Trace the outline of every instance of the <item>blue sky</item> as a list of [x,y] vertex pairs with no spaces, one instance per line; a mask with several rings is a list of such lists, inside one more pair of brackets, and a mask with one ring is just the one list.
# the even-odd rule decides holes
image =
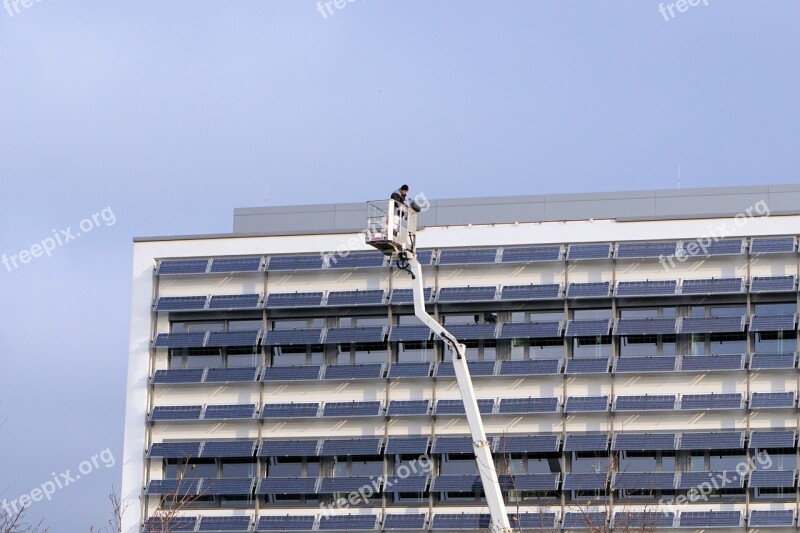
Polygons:
[[[86,220],[87,233],[13,269],[0,265],[0,344],[3,363],[0,380],[0,500],[17,498],[107,448],[121,460],[130,292],[131,239],[135,236],[227,232],[232,228],[232,208],[265,205],[275,205],[361,201],[384,196],[403,181],[432,198],[674,188],[680,163],[683,187],[796,183],[800,166],[800,73],[798,69],[800,3],[793,0],[755,1],[709,0],[665,20],[654,0],[607,2],[359,0],[321,14],[314,0],[160,1],[45,0],[0,10],[0,177],[0,254],[13,255]],[[112,484],[119,485],[120,468],[100,466],[30,510],[31,518],[44,518],[57,531],[84,531],[108,517],[105,496]],[[107,207],[115,214],[113,225],[92,216]]]

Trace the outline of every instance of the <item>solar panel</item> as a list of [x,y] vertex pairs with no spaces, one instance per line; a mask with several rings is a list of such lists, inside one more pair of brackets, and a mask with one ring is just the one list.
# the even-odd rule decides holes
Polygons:
[[327,302],[327,306],[347,306],[370,305],[384,305],[385,293],[384,289],[375,289],[373,290],[334,291],[329,291]]
[[258,454],[259,457],[310,457],[317,456],[318,441],[315,439],[294,440],[296,439],[266,439],[262,441]]
[[655,334],[670,335],[676,333],[676,320],[672,318],[639,318],[635,319],[627,318],[622,318],[617,321],[615,332],[616,335],[624,336],[631,335],[657,335]]
[[194,332],[190,333],[159,333],[153,345],[158,348],[187,348],[202,347],[204,344],[206,332]]
[[208,308],[218,310],[252,309],[256,309],[260,308],[260,294],[237,294],[235,295],[212,295],[210,300]]
[[719,240],[713,241],[707,246],[708,254],[711,255],[738,255],[743,253],[744,239],[723,239]]
[[482,485],[480,476],[476,475],[440,475],[432,479],[430,492],[478,492],[482,491]]
[[675,513],[655,510],[642,512],[630,511],[616,512],[614,515],[614,524],[615,530],[628,531],[651,531],[656,528],[665,528],[669,529],[673,528],[675,517]]
[[328,365],[325,370],[323,379],[328,380],[343,380],[366,379],[382,379],[384,364],[343,364],[341,365]]
[[647,357],[620,357],[616,362],[614,371],[617,373],[637,373],[660,372],[674,372],[676,364],[676,358],[663,356],[649,356]]
[[771,449],[794,448],[795,444],[795,430],[785,430],[783,431],[751,431],[748,448],[752,449]]
[[725,431],[721,432],[705,432],[683,433],[680,440],[680,450],[733,450],[742,449],[744,444],[744,433],[740,431]]
[[417,437],[389,437],[385,451],[385,455],[421,455],[427,453],[430,438],[426,436],[421,436]]
[[323,296],[323,292],[305,292],[283,293],[271,293],[267,295],[265,302],[265,308],[285,308],[314,307],[321,306]]
[[568,261],[583,260],[595,260],[610,259],[612,248],[610,243],[605,244],[575,244],[569,245],[566,258]]
[[250,516],[219,516],[217,517],[202,517],[199,527],[197,531],[202,532],[222,532],[226,533],[230,532],[249,531],[251,520]]
[[408,378],[426,378],[430,376],[432,364],[430,363],[395,363],[390,366],[387,376],[389,379]]
[[209,259],[193,259],[191,260],[161,260],[158,265],[157,275],[161,275],[197,274],[205,273],[208,267]]
[[257,531],[309,531],[313,530],[314,524],[316,519],[315,515],[306,516],[292,515],[285,516],[261,516],[257,526]]
[[589,529],[596,531],[600,528],[604,528],[606,520],[606,512],[575,511],[565,512],[562,527],[562,529]]
[[609,409],[609,397],[605,395],[603,396],[589,396],[585,397],[569,396],[567,398],[564,410],[565,413],[598,412],[607,412]]
[[709,484],[714,485],[718,484],[717,480],[723,480],[723,485],[725,489],[739,488],[743,488],[744,484],[744,479],[741,474],[734,470],[728,471],[704,471],[682,472],[680,475],[680,480],[678,488],[682,490],[691,489],[696,489],[704,484]]
[[531,360],[505,360],[500,362],[499,376],[521,376],[552,375],[559,374],[563,360],[561,359],[533,359]]
[[795,276],[756,276],[752,278],[750,285],[750,292],[754,293],[791,292],[795,291]]
[[718,394],[713,393],[709,394],[684,394],[681,399],[681,410],[700,410],[723,409],[739,409],[743,408],[743,398],[741,393],[726,393]]
[[175,297],[159,297],[155,306],[155,310],[159,312],[168,311],[181,311],[204,310],[207,300],[207,296],[179,296]]
[[323,439],[322,446],[319,455],[323,457],[344,456],[370,456],[379,455],[383,440],[380,438],[353,438],[349,439]]
[[243,382],[253,382],[257,380],[258,367],[233,367],[231,368],[209,368],[205,381],[207,383],[220,383]]
[[750,365],[749,366],[751,370],[784,369],[793,369],[796,365],[796,357],[794,353],[778,354],[772,354],[754,353],[751,357]]
[[194,532],[196,525],[197,517],[193,516],[180,516],[164,518],[164,517],[149,517],[146,523],[146,530],[148,533],[173,532]]
[[563,488],[565,490],[576,490],[580,491],[601,490],[605,490],[608,480],[608,473],[565,473]]
[[569,283],[566,294],[566,298],[606,298],[610,296],[610,291],[611,287],[609,282],[590,282],[588,283]]
[[387,416],[426,416],[429,412],[429,400],[425,399],[426,400],[390,400],[387,412]]
[[616,297],[635,297],[646,296],[650,297],[657,296],[670,296],[675,295],[677,287],[677,280],[665,280],[649,281],[621,281],[617,284],[616,293]]
[[163,479],[161,480],[151,480],[146,491],[147,495],[173,495],[180,496],[197,495],[200,487],[200,479]]
[[386,514],[383,525],[383,530],[424,530],[427,516],[421,513],[419,514]]
[[609,436],[606,434],[567,434],[565,439],[564,448],[564,452],[602,451],[607,451],[609,446]]
[[427,490],[430,477],[426,475],[418,475],[402,478],[393,478],[387,479],[383,492],[390,493],[419,493],[428,491]]
[[212,260],[210,272],[215,273],[253,272],[259,272],[261,269],[262,257],[259,256],[255,257],[220,258],[212,258]]
[[570,320],[568,323],[565,335],[567,337],[602,336],[605,336],[609,334],[611,323],[611,319],[601,319],[597,320]]
[[515,323],[511,322],[501,324],[501,329],[498,338],[502,339],[551,338],[560,337],[563,323],[559,321],[548,321],[544,322],[523,322]]
[[439,290],[437,300],[439,303],[458,302],[469,302],[494,301],[497,291],[497,286],[478,286],[476,287],[469,286],[465,287],[444,287]]
[[756,332],[765,331],[792,331],[796,329],[796,315],[793,314],[789,315],[753,315],[751,318],[750,327],[750,331]]
[[319,530],[339,530],[344,531],[367,530],[374,530],[378,519],[378,515],[332,515],[328,516],[323,514],[320,519]]
[[618,395],[613,410],[620,411],[654,411],[671,410],[675,409],[676,395]]
[[438,263],[440,265],[453,265],[494,263],[497,255],[497,249],[493,248],[486,249],[440,249]]
[[434,441],[432,449],[432,453],[441,454],[473,454],[472,438],[468,436],[439,436]]
[[506,490],[514,490],[538,492],[551,491],[557,490],[560,477],[559,473],[542,473],[538,474],[525,474],[503,475],[498,476],[501,487]]
[[304,365],[302,366],[289,366],[267,367],[265,368],[261,379],[266,382],[297,381],[304,381],[319,380],[321,367],[314,365]]
[[323,268],[323,256],[320,254],[311,254],[309,255],[301,255],[273,256],[269,258],[269,262],[267,267],[267,271],[284,271],[307,270],[318,270]]
[[351,253],[346,255],[335,253],[329,254],[328,258],[329,264],[328,268],[333,269],[362,268],[374,268],[383,267],[385,263],[385,257],[383,254],[374,252],[362,253]]
[[314,418],[318,415],[319,404],[315,402],[313,403],[285,403],[265,404],[262,410],[261,416],[266,419],[275,418],[281,419],[284,418]]
[[363,487],[372,485],[373,478],[365,476],[352,476],[348,477],[322,477],[318,493],[325,494],[329,494],[342,492],[347,493],[352,492],[356,492]]
[[509,514],[509,520],[513,531],[529,530],[540,531],[553,531],[557,529],[556,522],[556,514],[549,512],[536,512],[534,513],[522,513],[518,515]]
[[[438,400],[436,403],[433,415],[461,415],[465,414],[465,410],[463,402],[461,399],[455,400],[443,399],[445,400]],[[479,410],[481,414],[491,414],[494,406],[494,399],[478,399],[477,401]]]
[[684,356],[681,360],[681,371],[715,371],[742,370],[744,366],[744,354],[733,355],[720,355],[698,356]]
[[553,283],[551,284],[506,285],[501,288],[500,300],[505,301],[553,300],[561,298],[561,284]]
[[632,259],[655,258],[662,256],[672,256],[676,254],[677,245],[677,241],[669,241],[665,242],[624,242],[617,245],[616,259]]
[[[494,376],[495,361],[468,361],[467,364],[471,377],[479,377]],[[455,377],[455,373],[452,361],[439,362],[435,370],[434,377]]]
[[281,477],[271,477],[260,480],[256,492],[259,495],[270,495],[274,494],[285,495],[293,495],[312,494],[316,493],[317,481],[317,477],[297,477],[293,478]]
[[775,237],[771,238],[755,238],[751,239],[750,248],[750,254],[756,254],[785,253],[792,253],[795,249],[795,237]]
[[169,442],[153,443],[150,448],[148,455],[150,458],[159,457],[169,459],[182,459],[199,457],[201,441],[191,441],[189,442]]
[[722,294],[739,293],[743,292],[743,282],[742,278],[713,278],[709,279],[687,279],[682,282],[682,294],[687,295]]
[[558,261],[560,260],[562,249],[562,245],[549,245],[547,246],[508,247],[503,249],[501,262],[506,263],[521,263],[535,262]]
[[381,401],[369,401],[355,402],[329,402],[325,403],[322,416],[325,417],[349,417],[378,416],[381,414]]
[[501,398],[498,405],[498,414],[512,414],[555,413],[559,412],[560,403],[558,397],[548,397],[544,398]]
[[607,373],[609,368],[609,358],[579,358],[577,359],[568,359],[565,372],[567,374],[586,374]]
[[752,510],[748,522],[748,527],[790,527],[794,526],[795,520],[795,512],[791,509],[784,509],[782,510]]
[[204,369],[176,369],[172,370],[156,370],[153,377],[152,382],[154,384],[173,384],[196,383],[202,382],[204,371]]
[[424,342],[430,340],[431,336],[431,331],[428,327],[423,325],[424,326],[393,326],[389,334],[388,342]]
[[680,514],[680,527],[706,527],[710,528],[715,527],[740,527],[742,520],[741,511],[708,511],[696,512],[682,511]]
[[[402,289],[398,288],[392,290],[390,298],[390,304],[394,305],[413,304],[413,289]],[[432,288],[428,287],[423,289],[424,300],[427,304],[431,301],[432,293]]]
[[254,480],[251,478],[237,479],[233,478],[219,479],[212,479],[204,478],[202,485],[202,494],[205,496],[214,496],[243,495],[250,496],[253,491]]
[[446,326],[447,330],[458,340],[468,340],[495,339],[496,324],[455,324]]
[[559,451],[560,435],[512,435],[504,434],[494,438],[494,452],[503,454],[510,453],[524,453],[528,454],[541,453],[555,453]]
[[438,513],[433,516],[430,526],[431,530],[470,530],[475,531],[482,530],[486,530],[490,527],[491,521],[490,516],[486,514],[452,514]]
[[257,346],[260,333],[259,329],[252,331],[211,332],[205,345],[207,347],[251,346]]
[[309,345],[320,344],[322,328],[312,328],[310,329],[279,329],[266,331],[262,343],[265,346],[282,346]]
[[710,333],[741,332],[744,330],[745,316],[723,316],[721,317],[687,317],[682,319],[680,333],[686,334],[691,333]]
[[433,250],[420,250],[416,250],[417,258],[418,262],[423,266],[430,265],[432,261],[433,255]]
[[754,392],[751,397],[750,406],[753,409],[782,408],[794,408],[796,404],[795,399],[795,393],[791,391],[787,392],[772,392],[770,393]]
[[384,341],[385,327],[376,326],[368,327],[354,327],[328,328],[324,343],[327,344],[339,344],[362,343],[380,343]]
[[157,406],[153,408],[149,418],[150,421],[169,421],[192,420],[199,420],[202,410],[202,405],[188,405],[186,406]]
[[796,470],[756,470],[750,473],[749,484],[749,488],[794,488],[796,479]]
[[617,490],[670,490],[674,489],[676,484],[674,472],[622,472],[614,474],[612,482],[612,489]]
[[201,457],[210,458],[248,458],[253,457],[255,450],[256,442],[253,440],[238,440],[234,441],[206,441],[203,446]]
[[250,419],[254,417],[256,404],[232,404],[230,405],[207,405],[203,418],[205,420],[222,420],[245,419]]
[[613,441],[612,450],[617,451],[641,451],[676,450],[676,433],[617,433]]

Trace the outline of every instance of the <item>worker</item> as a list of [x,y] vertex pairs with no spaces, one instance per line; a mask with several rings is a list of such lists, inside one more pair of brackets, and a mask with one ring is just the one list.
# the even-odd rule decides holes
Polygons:
[[400,188],[392,193],[390,198],[399,204],[405,205],[406,197],[409,190],[409,185],[403,184]]

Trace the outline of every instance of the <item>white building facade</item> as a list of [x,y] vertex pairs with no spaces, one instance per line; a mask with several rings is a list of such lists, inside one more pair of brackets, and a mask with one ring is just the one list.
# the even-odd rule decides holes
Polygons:
[[[432,202],[417,237],[431,312],[466,345],[471,372],[514,527],[523,531],[672,529],[734,531],[796,529],[800,373],[796,356],[800,221],[800,187],[754,188]],[[488,518],[457,387],[443,347],[412,315],[409,275],[364,244],[356,222],[362,215],[359,207],[310,206],[238,211],[234,234],[137,239],[134,246],[133,290],[122,497],[130,503],[123,531],[449,531],[486,529]]]

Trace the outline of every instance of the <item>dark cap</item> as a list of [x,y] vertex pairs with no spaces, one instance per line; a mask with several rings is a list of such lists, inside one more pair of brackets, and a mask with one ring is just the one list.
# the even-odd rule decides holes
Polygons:
[[407,184],[403,184],[400,188],[400,190],[404,190],[407,191],[409,190],[409,186]]

